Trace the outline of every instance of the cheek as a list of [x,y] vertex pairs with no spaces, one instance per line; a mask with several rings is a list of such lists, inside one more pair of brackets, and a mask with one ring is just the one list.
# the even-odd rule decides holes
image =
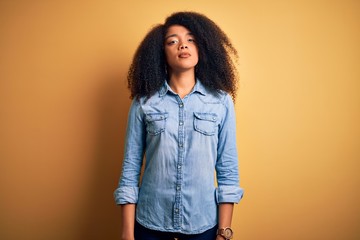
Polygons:
[[169,61],[169,55],[168,51],[165,50],[165,59],[168,64]]
[[198,59],[199,57],[199,51],[197,47],[195,45],[195,52],[194,50],[196,58]]
[[165,57],[168,62],[174,55],[173,51],[172,51],[169,49],[165,49]]
[[197,64],[199,60],[199,54],[197,50],[195,55],[196,59]]
[[171,55],[165,54],[165,58],[166,62],[168,65],[172,63],[172,57],[169,56]]

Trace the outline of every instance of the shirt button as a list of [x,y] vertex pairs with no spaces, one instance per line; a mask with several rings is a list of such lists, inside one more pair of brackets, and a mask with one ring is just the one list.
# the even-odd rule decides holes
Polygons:
[[179,147],[182,148],[183,146],[183,144],[181,143],[179,143]]
[[179,191],[181,188],[182,187],[178,186],[175,188]]
[[179,166],[176,168],[181,169],[181,165],[177,165]]
[[177,207],[175,210],[176,213],[179,211]]
[[180,105],[179,103],[179,107],[182,108],[183,106],[182,102]]
[[180,120],[179,125],[182,126],[183,124],[182,120],[181,122]]

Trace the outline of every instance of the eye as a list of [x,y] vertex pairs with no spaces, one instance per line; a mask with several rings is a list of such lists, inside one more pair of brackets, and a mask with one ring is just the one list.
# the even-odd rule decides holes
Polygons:
[[191,38],[187,40],[190,42],[195,42],[195,39]]
[[167,45],[173,45],[178,43],[179,41],[175,39],[171,40],[170,39],[167,43]]

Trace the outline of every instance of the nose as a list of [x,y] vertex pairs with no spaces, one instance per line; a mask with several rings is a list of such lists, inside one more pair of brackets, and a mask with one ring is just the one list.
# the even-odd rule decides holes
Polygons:
[[187,49],[189,47],[185,44],[183,43],[180,45],[180,49]]

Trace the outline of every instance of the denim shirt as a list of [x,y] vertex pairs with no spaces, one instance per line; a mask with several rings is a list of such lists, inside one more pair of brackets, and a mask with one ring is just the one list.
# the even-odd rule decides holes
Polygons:
[[[217,203],[238,203],[242,197],[243,191],[239,186],[238,161],[236,145],[235,116],[233,101],[226,92],[215,95],[210,92],[197,80],[193,90],[182,99],[175,93],[171,89],[165,80],[164,86],[155,94],[147,100],[143,98],[133,101],[129,113],[122,173],[118,187],[114,193],[116,204],[136,203],[136,220],[142,225],[150,229],[167,232],[176,232],[188,234],[195,234],[203,232],[217,225]],[[145,166],[140,185],[140,174],[145,153]]]

